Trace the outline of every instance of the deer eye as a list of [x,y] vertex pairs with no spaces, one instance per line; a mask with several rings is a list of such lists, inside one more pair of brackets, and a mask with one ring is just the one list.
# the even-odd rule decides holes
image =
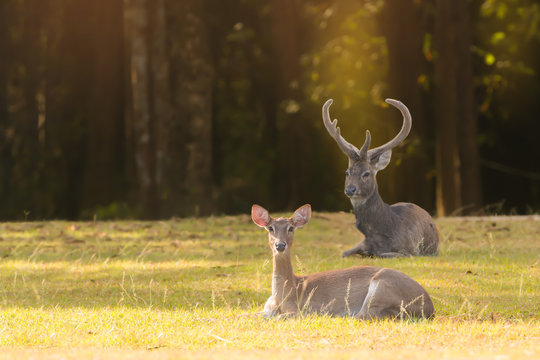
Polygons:
[[274,230],[275,230],[273,225],[269,225],[271,226],[267,226],[269,227],[267,228],[269,232],[274,232]]
[[368,171],[367,171],[363,173],[362,176],[364,178],[366,178],[370,176],[372,174]]
[[290,234],[291,233],[294,231],[294,227],[290,226],[289,226],[287,230]]

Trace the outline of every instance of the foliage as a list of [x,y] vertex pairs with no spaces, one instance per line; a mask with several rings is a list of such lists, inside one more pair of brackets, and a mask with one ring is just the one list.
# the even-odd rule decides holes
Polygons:
[[382,93],[385,86],[384,80],[387,72],[387,52],[385,38],[379,35],[377,20],[383,1],[369,1],[365,2],[339,2],[331,3],[326,6],[321,5],[308,7],[307,11],[314,25],[315,39],[314,52],[306,54],[302,60],[309,78],[308,85],[305,90],[308,97],[317,107],[329,97],[334,97],[340,99],[342,105],[336,104],[337,108],[350,109],[349,113],[353,114],[360,113],[360,119],[356,118],[357,126],[368,128],[370,113],[362,114],[361,109],[366,110],[367,105],[374,104],[380,106],[386,106]]
[[524,76],[534,76],[536,71],[533,65],[534,56],[531,52],[534,47],[528,47],[540,39],[540,33],[538,29],[540,25],[540,9],[537,3],[525,0],[502,1],[494,0],[485,0],[480,7],[480,17],[484,19],[478,26],[478,45],[475,49],[476,53],[482,56],[486,67],[482,73],[482,84],[485,88],[486,96],[481,105],[481,111],[487,111],[494,92],[515,87],[516,77]]

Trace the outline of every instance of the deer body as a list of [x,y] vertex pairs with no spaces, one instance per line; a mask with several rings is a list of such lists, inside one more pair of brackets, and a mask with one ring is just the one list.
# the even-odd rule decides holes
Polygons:
[[434,312],[432,301],[424,288],[410,277],[396,270],[369,266],[362,266],[317,273],[303,276],[295,276],[292,269],[290,249],[292,245],[294,229],[302,226],[309,220],[311,213],[309,204],[299,208],[291,218],[282,218],[274,219],[269,216],[267,211],[255,204],[252,209],[252,218],[256,224],[267,229],[269,233],[269,243],[273,253],[272,293],[265,305],[263,315],[268,317],[294,315],[301,313],[315,313],[336,316],[354,316],[361,319],[390,318],[403,317],[428,318],[433,316]]
[[423,209],[412,203],[397,203],[391,206],[383,202],[377,192],[363,204],[352,207],[356,218],[356,228],[365,235],[365,240],[353,248],[343,253],[344,257],[354,254],[358,254],[366,256],[395,257],[399,256],[436,255],[438,248],[438,231],[430,215]]
[[385,257],[424,255],[436,255],[438,251],[439,233],[430,215],[423,209],[412,203],[399,203],[392,205],[385,204],[379,195],[376,177],[377,172],[385,168],[390,162],[392,148],[400,144],[407,136],[410,131],[412,120],[407,107],[400,102],[388,98],[386,102],[396,107],[402,112],[404,120],[401,130],[395,138],[383,145],[373,149],[369,149],[371,138],[369,131],[366,131],[366,139],[364,145],[359,149],[349,143],[342,137],[336,120],[330,121],[329,108],[333,100],[329,100],[324,104],[322,113],[325,126],[340,148],[349,157],[349,166],[346,172],[345,189],[345,194],[350,198],[356,219],[356,226],[365,236],[365,240],[342,254],[344,257],[355,254]]

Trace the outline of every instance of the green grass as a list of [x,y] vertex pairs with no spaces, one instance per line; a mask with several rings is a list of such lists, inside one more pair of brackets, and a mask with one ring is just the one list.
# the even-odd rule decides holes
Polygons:
[[296,233],[293,253],[296,273],[309,273],[363,264],[398,268],[424,285],[433,298],[437,313],[435,320],[412,322],[365,322],[352,319],[309,316],[283,320],[265,320],[257,316],[270,293],[271,277],[271,254],[266,241],[266,233],[252,224],[248,216],[174,220],[161,222],[87,222],[2,223],[0,229],[0,359],[13,357],[90,358],[96,357],[165,358],[191,357],[214,358],[272,357],[277,358],[347,358],[364,356],[374,358],[397,357],[418,359],[504,356],[508,358],[538,358],[540,354],[540,222],[539,218],[463,219],[441,219],[437,221],[443,239],[439,257],[387,259],[339,258],[340,253],[360,240],[352,213],[315,213],[310,223]]

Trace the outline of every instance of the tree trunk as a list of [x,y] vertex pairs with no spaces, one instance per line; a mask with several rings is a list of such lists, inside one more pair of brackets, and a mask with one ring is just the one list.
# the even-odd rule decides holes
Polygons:
[[456,13],[456,30],[458,40],[456,46],[457,65],[459,70],[456,75],[458,86],[458,119],[460,120],[459,131],[459,138],[461,162],[462,200],[464,214],[477,212],[482,205],[482,196],[478,146],[477,131],[477,112],[475,106],[472,60],[471,57],[471,25],[469,1],[455,1]]
[[180,215],[208,214],[211,208],[212,162],[212,112],[213,64],[204,21],[205,11],[204,2],[194,0],[186,1],[159,0],[155,1],[137,0],[124,0],[125,10],[126,32],[131,41],[128,46],[130,63],[130,116],[132,126],[128,126],[128,133],[133,138],[132,144],[135,161],[134,166],[139,191],[137,197],[139,203],[143,205],[143,215],[148,218],[173,214]]
[[167,144],[167,155],[170,159],[163,174],[168,178],[171,195],[167,202],[174,208],[176,213],[193,215],[208,214],[212,208],[212,103],[214,71],[213,62],[205,21],[205,2],[200,0],[189,0],[183,1],[167,0],[166,5],[170,18],[168,19],[170,59],[172,82],[172,117],[170,123],[166,126],[169,137]]
[[435,22],[434,37],[437,56],[434,69],[435,73],[435,120],[436,142],[436,167],[437,171],[436,186],[436,197],[437,215],[442,216],[448,215],[457,209],[461,207],[461,194],[460,161],[458,141],[458,128],[459,124],[457,108],[457,60],[454,53],[456,45],[456,39],[453,18],[453,0],[437,0],[435,14]]
[[171,95],[169,62],[167,48],[167,28],[165,0],[151,0],[148,5],[150,44],[150,54],[151,86],[150,103],[153,121],[153,129],[155,149],[154,160],[154,178],[153,180],[156,185],[156,193],[158,205],[158,215],[165,215],[171,210],[167,203],[167,199],[171,192],[170,186],[174,186],[176,184],[169,184],[167,180],[167,170],[169,161],[174,167],[174,161],[167,151],[170,140],[169,135],[169,126],[172,120]]
[[301,35],[300,37],[298,6],[296,1],[280,0],[271,0],[270,24],[276,71],[274,91],[278,106],[276,123],[280,136],[280,140],[276,168],[279,175],[277,187],[282,203],[278,204],[278,208],[292,208],[298,205],[302,200],[307,201],[308,195],[304,190],[309,188],[310,151],[308,141],[309,129],[301,115],[299,107],[302,98],[300,82],[301,76],[300,58],[301,54]]
[[[10,53],[8,49],[8,35],[9,27],[7,22],[8,20],[8,1],[5,0],[0,3],[0,54],[2,54],[0,57],[0,125],[1,135],[5,134],[6,124],[7,126],[8,110],[7,86],[8,80],[8,54]],[[3,138],[1,146],[3,147],[5,143]]]
[[468,88],[469,84],[459,81],[461,77],[462,67],[471,62],[469,53],[465,54],[460,50],[460,43],[465,42],[469,43],[469,39],[463,38],[466,34],[463,30],[464,23],[459,21],[460,16],[456,2],[452,0],[438,0],[436,4],[434,38],[437,57],[434,67],[435,75],[435,116],[436,142],[436,159],[437,177],[436,188],[437,214],[441,216],[450,215],[462,209],[462,160],[460,152],[461,117],[467,115],[463,112],[470,109],[462,108],[459,102],[464,100],[460,94],[464,92],[470,96]]
[[8,55],[10,54],[7,35],[9,28],[8,21],[9,17],[8,12],[8,1],[1,1],[0,4],[0,91],[0,197],[2,198],[3,205],[9,207],[13,206],[13,200],[9,193],[11,175],[12,163],[11,153],[10,149],[11,145],[11,140],[8,136],[9,119],[8,104],[8,68],[9,64]]
[[25,4],[24,32],[22,42],[24,46],[21,50],[22,57],[21,64],[25,70],[22,83],[24,102],[24,106],[20,114],[19,122],[15,120],[18,148],[15,152],[19,154],[25,160],[14,163],[18,169],[18,174],[16,181],[20,181],[21,194],[24,194],[22,204],[25,210],[29,211],[34,218],[44,216],[41,207],[45,205],[39,201],[40,192],[39,191],[41,178],[36,175],[42,165],[43,153],[39,148],[38,137],[38,119],[37,94],[43,79],[39,64],[43,59],[43,50],[42,45],[39,41],[39,35],[45,20],[42,16],[47,4],[40,3],[35,5]]
[[150,95],[150,60],[148,30],[149,32],[148,9],[147,0],[124,0],[124,17],[128,59],[129,63],[128,67],[130,91],[129,114],[127,127],[132,138],[130,139],[134,160],[134,169],[136,182],[135,191],[137,202],[142,208],[142,214],[146,217],[152,217],[156,215],[154,169],[154,158],[153,127],[151,122]]
[[89,116],[86,146],[86,158],[85,162],[82,197],[82,208],[87,209],[92,209],[99,205],[107,205],[121,197],[120,182],[123,156],[122,139],[122,115],[123,108],[122,83],[118,81],[121,77],[122,69],[122,0],[93,0],[90,5],[92,13],[87,15],[92,17],[90,25],[93,30],[90,46],[93,57],[92,70],[93,74],[90,85],[90,95],[88,105]]
[[383,33],[386,37],[389,55],[389,78],[390,90],[387,96],[400,100],[409,107],[413,120],[413,126],[405,143],[413,147],[413,152],[406,155],[401,165],[388,170],[394,170],[397,174],[391,177],[401,179],[393,182],[394,192],[393,199],[389,198],[388,202],[405,201],[411,201],[431,212],[434,208],[432,188],[427,176],[430,162],[429,154],[429,131],[425,113],[426,108],[423,104],[422,89],[418,83],[418,79],[426,69],[426,63],[424,59],[422,49],[425,31],[422,9],[414,0],[387,0],[380,21]]

